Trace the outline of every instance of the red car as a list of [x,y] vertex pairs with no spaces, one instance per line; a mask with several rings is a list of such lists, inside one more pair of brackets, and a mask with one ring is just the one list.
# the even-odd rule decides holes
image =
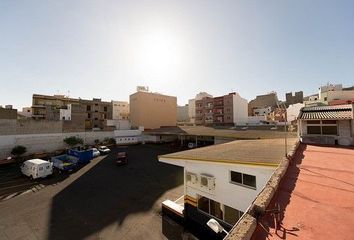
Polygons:
[[128,163],[127,160],[127,153],[125,152],[119,152],[117,153],[116,164],[119,165],[126,165]]

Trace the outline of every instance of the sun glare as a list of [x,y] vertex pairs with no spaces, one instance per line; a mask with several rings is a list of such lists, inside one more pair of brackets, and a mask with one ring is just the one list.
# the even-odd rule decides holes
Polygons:
[[175,72],[179,67],[181,59],[181,48],[179,43],[177,37],[171,34],[159,32],[149,33],[143,36],[139,39],[139,43],[136,52],[138,62],[143,71],[154,75],[158,74],[171,73]]

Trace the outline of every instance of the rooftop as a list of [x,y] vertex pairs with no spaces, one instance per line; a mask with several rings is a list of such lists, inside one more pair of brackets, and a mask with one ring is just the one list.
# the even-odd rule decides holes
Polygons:
[[[145,134],[156,135],[177,135],[206,136],[221,137],[239,139],[265,139],[284,138],[285,134],[283,131],[271,130],[270,129],[275,126],[267,126],[269,130],[264,130],[264,128],[261,130],[248,129],[244,130],[240,129],[218,129],[210,127],[198,126],[182,126],[178,127],[164,127],[157,129],[148,130],[144,131]],[[296,133],[287,132],[288,136],[292,137],[296,137]]]
[[[223,144],[214,145],[206,147],[173,153],[159,156],[159,159],[182,159],[198,161],[244,164],[258,165],[271,166],[277,166],[284,156],[284,139],[266,139],[264,140],[249,140],[235,141]],[[288,151],[291,150],[297,139],[295,138],[288,139]]]
[[275,202],[279,204],[281,210],[277,233],[274,228],[274,218],[269,214],[259,220],[265,228],[258,226],[252,237],[253,240],[272,239],[352,239],[354,220],[354,216],[353,212],[354,206],[353,202],[354,196],[354,149],[322,146],[301,145],[295,157],[294,163],[290,165],[279,187],[268,208],[273,210]]
[[324,106],[309,107],[306,107],[302,109],[301,108],[300,117],[302,119],[324,119],[328,120],[333,119],[333,120],[342,119],[353,119],[353,105],[349,104],[344,105]]

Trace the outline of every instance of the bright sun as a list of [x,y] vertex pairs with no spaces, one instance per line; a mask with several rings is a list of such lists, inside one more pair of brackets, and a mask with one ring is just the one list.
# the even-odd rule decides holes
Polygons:
[[175,72],[179,68],[181,61],[181,50],[179,42],[177,37],[173,35],[168,33],[156,32],[150,32],[142,36],[139,40],[136,50],[136,59],[141,68],[145,73],[149,73],[153,75],[170,74]]

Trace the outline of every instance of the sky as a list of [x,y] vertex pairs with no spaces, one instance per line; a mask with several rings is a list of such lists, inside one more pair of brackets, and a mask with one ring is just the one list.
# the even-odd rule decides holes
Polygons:
[[286,92],[303,90],[305,95],[316,93],[319,86],[329,83],[341,83],[345,86],[354,86],[354,1],[336,0],[288,0],[232,0],[228,1],[186,0],[125,1],[114,0],[86,1],[64,0],[30,1],[0,0],[0,105],[12,104],[18,109],[32,104],[32,94],[62,94],[89,99],[100,98],[107,101],[114,100],[129,100],[129,95],[135,92],[137,85],[148,86],[151,91],[176,96],[180,105],[184,105],[199,92],[204,91],[216,96],[236,91],[243,97],[250,100],[261,94],[276,91],[280,99],[284,99]]

